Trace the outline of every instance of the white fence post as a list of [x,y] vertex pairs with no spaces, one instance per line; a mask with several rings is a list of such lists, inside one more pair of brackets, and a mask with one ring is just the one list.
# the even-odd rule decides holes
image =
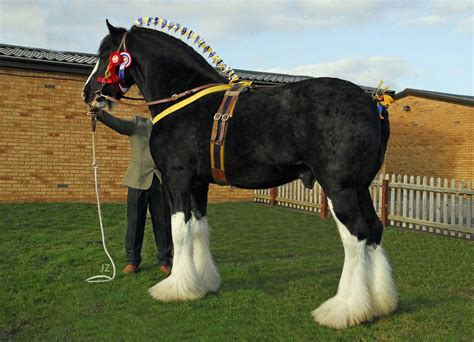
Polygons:
[[[421,190],[419,187],[421,184],[421,178],[422,177],[418,176],[416,178],[416,184],[418,187],[415,194],[415,206],[414,204],[415,212],[415,216],[416,220],[421,220],[422,203],[421,200]],[[416,230],[420,230],[420,225],[416,223],[415,228]]]
[[[428,218],[428,194],[426,190],[426,188],[428,185],[428,180],[426,176],[424,176],[422,180],[422,184],[423,188],[422,193],[422,221],[424,221],[426,222]],[[426,230],[427,229],[426,225],[424,225],[422,224],[421,228],[422,230]]]

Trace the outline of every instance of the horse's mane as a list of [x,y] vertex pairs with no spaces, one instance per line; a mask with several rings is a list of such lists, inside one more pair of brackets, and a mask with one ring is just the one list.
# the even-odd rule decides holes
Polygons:
[[170,34],[174,32],[175,34],[180,40],[185,42],[183,38],[185,38],[193,43],[200,50],[202,50],[204,57],[211,59],[211,63],[216,65],[216,66],[231,82],[237,80],[239,77],[232,68],[228,67],[204,39],[197,33],[192,30],[177,23],[156,17],[141,17],[135,21],[134,25],[137,27],[153,30],[160,30]]

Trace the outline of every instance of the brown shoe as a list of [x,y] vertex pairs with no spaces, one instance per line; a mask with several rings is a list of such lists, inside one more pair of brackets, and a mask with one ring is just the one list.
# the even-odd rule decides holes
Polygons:
[[163,273],[168,276],[171,274],[171,270],[170,266],[166,265],[161,265],[160,267],[159,265],[159,270]]
[[127,274],[134,273],[138,272],[138,266],[134,264],[130,263],[129,264],[128,263],[124,269],[123,268],[123,273]]

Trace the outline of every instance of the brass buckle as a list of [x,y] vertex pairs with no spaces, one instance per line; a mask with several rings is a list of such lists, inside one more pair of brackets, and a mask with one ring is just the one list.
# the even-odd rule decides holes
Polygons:
[[215,112],[214,119],[215,121],[219,121],[221,119],[222,115],[221,113],[217,112],[216,114]]
[[226,113],[222,115],[221,121],[224,122],[228,121],[229,119],[229,115]]
[[173,94],[171,97],[172,100],[175,101],[180,97],[176,94]]

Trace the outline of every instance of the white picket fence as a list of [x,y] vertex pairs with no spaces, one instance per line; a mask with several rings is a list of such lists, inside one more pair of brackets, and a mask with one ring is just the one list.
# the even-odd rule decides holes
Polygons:
[[[322,188],[317,182],[313,188],[314,189],[308,189],[304,187],[301,181],[297,180],[292,182],[291,182],[277,188],[276,201],[276,205],[316,212],[320,212],[322,201]],[[271,198],[270,189],[263,189],[261,190],[255,190],[254,201],[264,203],[270,204]]]
[[[378,175],[370,187],[372,199],[378,214],[382,215],[382,187],[383,179],[388,180],[387,205],[387,218],[390,226],[396,226],[443,235],[459,237],[474,240],[473,192],[473,181],[459,181],[448,179],[394,175]],[[275,201],[276,205],[317,212],[321,212],[322,200],[322,190],[319,184],[315,185],[313,189],[305,189],[301,181],[297,180],[277,188]],[[258,202],[271,203],[271,189],[255,190],[254,200]]]

